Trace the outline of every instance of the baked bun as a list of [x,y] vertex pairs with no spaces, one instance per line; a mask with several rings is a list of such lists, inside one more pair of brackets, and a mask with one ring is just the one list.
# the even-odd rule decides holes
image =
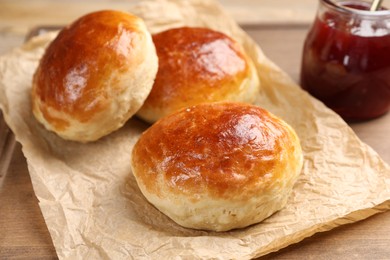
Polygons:
[[116,11],[100,11],[85,15],[69,26],[63,29],[47,48],[33,77],[32,94],[32,109],[36,119],[40,122],[49,130],[53,131],[65,139],[83,142],[93,141],[121,127],[141,106],[150,92],[157,72],[158,60],[152,38],[142,19],[128,13]]
[[137,115],[144,120],[151,123],[179,109],[205,102],[228,101],[253,102],[259,89],[259,79],[253,63],[238,43],[223,33],[204,28],[181,27],[172,29],[153,35],[153,39],[159,59],[159,68],[154,85],[150,94]]
[[178,224],[188,228],[221,231],[244,227],[259,222],[284,207],[302,167],[302,153],[299,140],[293,129],[286,123],[265,110],[255,106],[242,103],[221,102],[217,103],[204,103],[178,111],[158,121],[143,133],[133,149],[131,163],[133,173],[142,192],[148,201]]

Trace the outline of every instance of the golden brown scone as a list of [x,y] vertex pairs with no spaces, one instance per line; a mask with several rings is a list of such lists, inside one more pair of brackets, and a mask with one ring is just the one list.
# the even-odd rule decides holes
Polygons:
[[68,27],[64,28],[47,48],[34,75],[32,90],[32,107],[35,118],[49,130],[53,131],[65,139],[83,142],[93,141],[121,127],[141,106],[150,92],[157,72],[158,60],[152,38],[145,25],[143,20],[129,13],[108,10],[88,14],[80,18]]
[[244,227],[259,222],[284,207],[301,170],[303,157],[299,140],[293,129],[285,122],[263,109],[249,104],[226,102],[204,103],[178,111],[158,121],[143,133],[133,149],[131,163],[133,173],[142,192],[149,202],[177,223],[187,228],[221,231]]
[[253,63],[238,43],[225,34],[205,28],[179,27],[181,28],[170,29],[154,35],[153,39],[159,59],[159,68],[153,88],[145,103],[137,113],[139,117],[151,123],[181,108],[205,102],[226,101],[253,102],[259,89],[259,79]]

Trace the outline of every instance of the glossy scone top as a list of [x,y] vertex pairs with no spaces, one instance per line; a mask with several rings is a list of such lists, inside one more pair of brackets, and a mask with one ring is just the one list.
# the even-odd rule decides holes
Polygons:
[[150,35],[141,19],[131,14],[117,11],[100,11],[83,16],[67,27],[63,29],[47,48],[34,75],[32,95],[34,115],[49,129],[56,132],[65,138],[86,141],[95,139],[119,127],[127,120],[130,115],[135,113],[149,94],[157,69],[157,57]]
[[[158,121],[143,134],[135,146],[132,155],[133,172],[141,189],[150,202],[181,225],[194,228],[217,230],[225,230],[249,225],[260,221],[285,205],[288,196],[296,180],[302,165],[302,155],[299,139],[291,127],[265,110],[255,106],[238,103],[210,103],[187,108]],[[198,220],[204,214],[204,220]]]
[[232,100],[252,103],[259,87],[259,83],[256,71],[252,62],[243,49],[236,41],[224,34],[207,28],[181,27],[164,31],[153,35],[153,39],[159,59],[159,68],[154,85],[150,94],[138,114],[142,118],[147,121],[152,122],[181,108],[205,102]]

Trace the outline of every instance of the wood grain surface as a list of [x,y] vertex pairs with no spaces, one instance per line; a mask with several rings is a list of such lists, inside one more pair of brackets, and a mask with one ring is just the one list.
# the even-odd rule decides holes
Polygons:
[[[34,194],[27,168],[26,161],[21,151],[20,145],[16,145],[10,165],[6,175],[1,177],[4,181],[0,187],[0,259],[22,258],[27,259],[56,259],[56,254],[48,231],[39,208],[37,200]],[[357,223],[346,225],[324,233],[317,234],[301,242],[259,259],[390,259],[390,212],[386,212]],[[264,26],[248,26],[244,29],[259,43],[266,55],[287,72],[294,80],[298,80],[301,50],[308,26],[304,25],[270,25]],[[386,162],[390,164],[390,113],[375,120],[352,124],[351,126],[360,138],[374,148]]]

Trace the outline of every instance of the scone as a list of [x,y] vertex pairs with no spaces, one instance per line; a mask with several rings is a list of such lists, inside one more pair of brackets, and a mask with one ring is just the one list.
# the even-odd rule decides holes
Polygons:
[[94,141],[120,128],[141,106],[150,92],[157,72],[158,60],[152,38],[142,19],[131,14],[123,12],[106,10],[88,14],[80,18],[69,26],[63,29],[47,48],[33,77],[32,92],[32,110],[37,120],[49,130],[54,132],[65,139],[83,142]]
[[181,108],[205,102],[228,101],[235,101],[251,103],[253,102],[259,90],[259,79],[253,62],[243,49],[236,41],[224,34],[207,28],[181,27],[164,31],[152,36],[159,60],[159,68],[154,85],[150,94],[137,115],[144,120],[151,123]]
[[221,102],[217,103],[205,103],[180,110],[158,121],[143,133],[133,149],[131,161],[132,171],[140,189],[148,201],[178,224],[188,228],[219,231],[223,231],[245,227],[263,220],[284,207],[301,170],[303,158],[299,139],[294,130],[285,122],[260,107],[242,103]]

